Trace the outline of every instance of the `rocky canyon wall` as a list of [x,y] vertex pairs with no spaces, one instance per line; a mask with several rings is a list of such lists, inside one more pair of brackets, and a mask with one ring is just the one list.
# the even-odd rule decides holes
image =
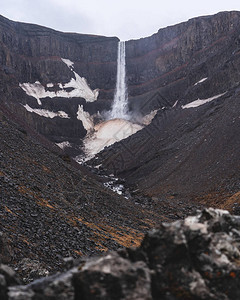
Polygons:
[[[0,85],[1,99],[7,105],[31,126],[51,140],[58,143],[69,141],[75,144],[77,150],[87,132],[81,120],[77,116],[79,105],[92,115],[109,109],[112,102],[116,80],[117,64],[117,46],[119,39],[115,37],[108,37],[70,33],[63,33],[36,25],[13,22],[1,16],[0,21]],[[238,69],[239,61],[239,34],[240,12],[224,12],[213,16],[195,18],[180,24],[161,29],[155,34],[149,37],[126,42],[126,57],[128,90],[130,109],[142,115],[163,107],[172,107],[178,100],[178,105],[183,105],[198,98],[205,99],[225,92],[238,85],[239,79]],[[37,87],[46,94],[41,100],[36,98],[36,86],[30,97],[18,84],[32,84],[37,83]],[[81,89],[82,79],[86,80],[85,87],[96,93],[95,98],[89,101],[79,94],[73,94]],[[55,113],[64,112],[66,117],[57,116],[50,118],[39,112],[26,109],[26,104],[32,109],[43,109]],[[73,66],[65,64],[62,59],[68,60]],[[196,83],[204,79],[200,85]],[[66,97],[67,92],[72,96]]]
[[[223,12],[213,16],[199,17],[180,24],[161,29],[150,37],[129,41],[126,44],[127,67],[128,77],[128,84],[130,99],[133,107],[140,107],[144,111],[149,111],[149,101],[154,108],[159,108],[159,105],[166,106],[166,101],[171,107],[177,100],[188,101],[194,100],[195,96],[206,98],[217,90],[220,92],[225,91],[238,82],[238,75],[237,71],[234,67],[238,62],[240,12]],[[203,78],[209,78],[203,85],[193,85]]]
[[195,18],[184,23],[162,29],[151,37],[126,43],[129,98],[131,106],[140,113],[144,114],[154,109],[160,109],[150,125],[129,138],[100,153],[96,162],[108,171],[122,177],[127,183],[132,185],[134,191],[143,192],[155,197],[160,201],[166,197],[174,201],[178,199],[193,199],[197,201],[202,201],[206,204],[234,210],[239,204],[239,147],[239,121],[240,63],[239,28],[240,12],[224,12],[213,16]]
[[[36,25],[20,23],[11,21],[3,17],[0,17],[0,84],[1,100],[15,113],[17,110],[19,116],[38,131],[54,142],[60,142],[68,140],[78,143],[86,135],[86,131],[81,122],[77,117],[78,105],[83,105],[85,110],[91,113],[95,113],[100,110],[110,107],[115,85],[117,53],[118,38],[114,37],[108,37],[70,33],[63,33],[50,29]],[[42,99],[40,106],[35,96],[36,90],[32,92],[31,96],[24,91],[19,85],[25,83],[29,84],[40,83],[42,88],[49,93],[55,93],[60,90],[64,84],[69,83],[75,79],[73,72],[61,59],[66,59],[74,63],[74,70],[80,77],[80,82],[74,81],[76,88],[71,86],[65,89],[65,94],[75,89],[81,90],[82,78],[86,81],[85,88],[89,88],[92,90],[97,90],[98,95],[96,103],[87,102],[84,98],[76,96],[46,97]],[[67,113],[68,118],[54,117],[56,118],[50,118],[45,115],[31,112],[22,106],[27,104],[32,109],[39,109],[52,112],[63,111]]]

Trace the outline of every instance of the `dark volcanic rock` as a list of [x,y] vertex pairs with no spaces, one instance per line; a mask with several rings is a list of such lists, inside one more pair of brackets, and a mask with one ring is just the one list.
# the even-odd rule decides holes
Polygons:
[[20,284],[20,282],[15,273],[9,266],[2,264],[0,264],[0,299],[3,300],[8,300],[8,289],[10,286],[14,286],[18,284]]
[[239,299],[240,295],[239,268],[240,248],[239,238],[240,232],[240,218],[232,215],[225,211],[210,209],[205,209],[197,215],[171,224],[162,224],[159,229],[155,229],[148,233],[138,249],[128,249],[118,252],[112,252],[100,258],[93,258],[84,262],[80,265],[63,274],[54,276],[34,282],[29,285],[11,287],[8,294],[10,300],[31,299],[80,299],[84,300],[97,299],[139,299],[148,300],[152,299],[173,300],[181,299],[186,300],[232,300]]
[[73,284],[75,288],[75,295],[76,299],[129,299],[151,299],[150,293],[151,295],[150,273],[145,263],[140,261],[133,263],[126,259],[121,257],[116,253],[113,252],[104,257],[88,261],[81,267],[81,271],[73,275]]
[[11,248],[8,240],[7,235],[2,232],[0,232],[0,262],[5,264],[10,263],[12,259]]
[[[109,109],[111,105],[116,81],[117,63],[117,50],[118,38],[58,32],[41,26],[16,22],[0,17],[0,84],[1,100],[8,104],[12,111],[16,112],[40,133],[54,142],[70,141],[75,151],[69,153],[73,156],[80,152],[81,140],[86,134],[81,121],[77,119],[77,113],[78,105],[83,105],[84,109],[92,114]],[[137,115],[145,115],[153,110],[165,107],[170,108],[177,100],[179,106],[200,98],[205,99],[239,87],[239,38],[240,12],[224,12],[213,16],[195,18],[180,24],[161,29],[155,34],[146,38],[126,42],[126,58],[127,78],[130,109]],[[41,107],[34,98],[29,96],[19,87],[19,83],[40,81],[45,90],[59,90],[58,83],[68,83],[74,76],[71,70],[62,62],[61,58],[70,59],[74,64],[74,69],[81,77],[85,77],[91,89],[99,89],[99,96],[97,101],[91,103],[80,97],[66,98],[43,98]],[[46,109],[53,112],[64,111],[69,115],[69,119],[41,117],[37,114],[29,112],[19,104],[27,104],[34,108]],[[47,87],[48,83],[53,83],[53,87]],[[199,84],[195,84],[205,78],[207,79]]]
[[[238,211],[237,207],[240,203],[239,193],[240,141],[239,129],[240,123],[239,89],[240,75],[238,71],[240,65],[239,32],[240,12],[225,12],[212,16],[195,18],[186,22],[159,30],[159,32],[148,38],[127,42],[127,69],[129,81],[129,100],[134,110],[143,115],[148,112],[158,108],[158,112],[151,124],[127,139],[119,142],[100,153],[95,164],[102,164],[103,168],[126,180],[133,190],[137,189],[151,197],[166,197],[177,200],[192,199],[213,206]],[[215,100],[200,106],[186,108],[186,104],[199,100],[208,100],[216,96]]]
[[[54,142],[68,141],[74,144],[74,150],[70,155],[76,155],[86,131],[77,116],[78,105],[92,114],[110,107],[116,78],[117,38],[62,33],[38,26],[13,22],[1,17],[0,22],[0,147],[1,231],[7,236],[6,253],[0,252],[2,259],[14,267],[26,283],[41,275],[63,270],[65,264],[63,258],[71,256],[76,258],[133,245],[138,246],[146,230],[164,220],[183,218],[196,208],[190,200],[203,200],[204,204],[229,208],[238,211],[240,185],[239,170],[239,113],[240,54],[239,41],[240,12],[227,12],[208,17],[196,18],[184,23],[161,30],[150,38],[126,42],[128,85],[131,109],[138,115],[143,115],[154,110],[158,112],[151,124],[131,137],[103,151],[98,157],[97,164],[125,179],[125,184],[134,197],[127,199],[116,195],[102,186],[103,179],[90,173],[87,169],[74,163],[68,156],[37,132]],[[116,299],[131,297],[147,299],[233,299],[239,298],[239,219],[224,213],[206,211],[197,217],[169,225],[162,225],[160,230],[154,231],[147,236],[139,249],[125,251],[88,262],[66,274],[48,278],[48,289],[45,280],[10,291],[12,299],[62,299],[78,297],[98,297],[114,298],[117,289]],[[20,88],[19,83],[39,81],[45,90],[59,90],[59,83],[68,83],[75,75],[60,58],[69,59],[74,62],[74,69],[79,76],[84,76],[92,89],[100,89],[99,99],[94,102],[88,102],[83,98],[44,98],[41,105]],[[43,109],[53,112],[64,111],[70,118],[49,118],[27,111],[22,104],[38,109]],[[196,108],[182,109],[183,105],[198,99],[209,99],[218,96],[214,101]],[[4,273],[0,279],[5,295],[7,283]],[[113,271],[109,273],[108,258]],[[114,291],[109,288],[111,281]]]
[[[213,16],[199,17],[180,24],[161,29],[155,34],[149,37],[137,40],[127,41],[126,46],[128,85],[131,106],[143,113],[148,112],[154,107],[172,106],[177,100],[182,103],[190,102],[198,98],[202,99],[219,94],[239,85],[239,76],[236,66],[239,65],[239,36],[240,12],[222,12]],[[203,78],[208,78],[204,83],[193,85]]]
[[[77,119],[77,112],[78,104],[83,105],[85,110],[87,110],[93,114],[109,108],[114,89],[116,79],[116,67],[118,38],[60,32],[40,26],[11,21],[1,16],[0,17],[0,74],[1,82],[0,86],[1,102],[5,102],[11,109],[14,113],[18,110],[18,115],[25,119],[28,123],[31,126],[54,142],[70,141],[79,145],[79,139],[83,138],[86,134],[86,130],[82,127],[82,122]],[[59,90],[58,83],[68,83],[74,76],[67,66],[62,62],[61,58],[70,59],[74,64],[74,68],[75,72],[86,79],[91,89],[99,89],[99,94],[98,101],[93,105],[87,102],[82,98],[44,98],[40,106],[33,97],[27,95],[19,86],[20,83],[34,83],[38,80],[46,90]],[[27,104],[32,108],[44,109],[55,112],[60,111],[64,111],[69,114],[70,119],[40,117],[38,114],[27,112],[25,108],[20,104]],[[54,86],[51,88],[46,87],[50,82]]]
[[[21,82],[33,82],[37,80],[45,84],[51,82],[55,83],[60,82],[64,79],[68,81],[71,73],[66,66],[62,63],[60,58],[67,58],[71,60],[76,64],[75,68],[76,72],[81,71],[81,76],[85,76],[93,88],[108,89],[108,86],[113,89],[114,83],[107,85],[107,80],[114,80],[114,78],[106,78],[106,76],[102,76],[105,72],[104,68],[115,64],[117,56],[117,47],[118,38],[111,38],[100,36],[59,32],[42,26],[11,21],[1,16],[0,21],[0,41],[2,50],[1,57],[1,65],[5,67],[5,72],[9,73],[9,70],[14,70],[15,79]],[[92,65],[95,65],[93,69]]]
[[154,300],[160,295],[171,295],[174,299],[236,299],[240,296],[239,283],[239,267],[237,262],[239,258],[239,240],[238,242],[240,220],[239,217],[232,216],[226,211],[207,209],[200,214],[172,224],[164,224],[160,230],[153,230],[144,240],[139,250],[139,254],[145,255],[146,259],[150,268],[155,271],[152,277],[152,292]]
[[165,197],[176,200],[193,199],[197,201],[201,201],[206,205],[211,205],[217,207],[236,211],[239,204],[239,173],[240,137],[239,133],[240,119],[239,92],[236,91],[214,101],[198,107],[186,109],[174,108],[159,112],[150,125],[134,135],[103,151],[98,155],[95,164],[101,164],[109,173],[113,173],[125,179],[132,189],[158,198]]
[[121,247],[137,246],[141,241],[145,232],[150,228],[166,218],[168,212],[164,212],[160,203],[145,205],[141,205],[130,199],[120,196],[104,186],[100,177],[92,174],[87,169],[73,161],[56,146],[29,128],[26,132],[19,122],[15,123],[15,118],[1,105],[0,110],[0,208],[1,215],[0,224],[2,235],[0,241],[0,262],[9,263],[26,283],[30,282],[36,278],[62,270],[65,266],[64,258],[69,256],[77,258],[107,251],[108,249],[115,250]]

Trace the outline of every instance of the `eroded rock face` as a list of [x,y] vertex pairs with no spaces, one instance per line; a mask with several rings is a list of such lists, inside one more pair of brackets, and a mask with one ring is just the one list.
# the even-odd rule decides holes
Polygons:
[[205,204],[238,212],[239,200],[239,157],[240,153],[239,116],[240,111],[239,100],[240,65],[239,30],[240,12],[226,12],[212,16],[196,18],[180,24],[162,29],[151,37],[126,43],[130,102],[133,109],[143,115],[154,109],[158,109],[157,114],[150,125],[126,140],[107,149],[99,154],[96,164],[108,170],[109,174],[113,173],[126,181],[132,189],[160,199],[165,197],[183,200],[188,199],[198,200]]
[[[25,121],[55,143],[69,142],[74,150],[70,153],[73,157],[80,152],[79,147],[87,132],[82,123],[77,117],[78,107],[82,106],[84,110],[92,115],[110,109],[116,83],[118,38],[66,33],[59,32],[40,26],[15,22],[0,17],[0,86],[1,100],[7,102],[14,113],[18,113]],[[237,87],[239,82],[239,34],[240,12],[225,12],[212,16],[195,18],[186,22],[159,30],[156,34],[146,38],[126,42],[126,55],[127,79],[130,109],[138,115],[143,116],[157,109],[164,107],[171,108],[178,100],[178,106],[191,102],[199,98],[206,99],[226,92]],[[99,93],[96,101],[90,102],[78,96],[70,98],[60,97],[37,99],[26,94],[19,84],[37,84],[50,93],[74,95],[70,82],[78,77],[84,78],[95,96]],[[18,104],[28,105],[33,109],[43,109],[53,112],[62,111],[67,114],[69,118],[56,117],[51,119],[26,110],[23,106]],[[68,67],[62,59],[69,61],[74,64],[74,70]],[[60,90],[62,86],[68,86],[64,92]]]
[[[1,54],[1,65],[5,74],[9,74],[10,70],[12,75],[21,82],[39,81],[45,85],[48,83],[66,82],[71,77],[71,73],[62,62],[60,58],[68,59],[74,62],[76,71],[86,78],[92,88],[108,89],[114,87],[114,81],[108,85],[106,82],[106,77],[102,74],[108,73],[106,69],[113,64],[113,69],[117,56],[117,47],[118,39],[99,36],[69,33],[63,33],[41,26],[16,22],[11,21],[1,16],[0,23],[0,39],[2,51]],[[113,80],[115,78],[107,78]]]
[[184,300],[188,299],[197,300],[216,299],[233,300],[240,298],[240,270],[239,266],[240,252],[240,217],[230,215],[227,211],[210,209],[205,209],[197,215],[169,224],[162,224],[159,229],[154,229],[146,235],[140,247],[136,249],[128,249],[110,253],[100,258],[94,258],[85,261],[80,265],[61,275],[57,275],[34,282],[27,286],[10,287],[8,295],[10,300],[29,299],[147,299],[180,299]]
[[[208,98],[226,91],[237,85],[239,78],[234,66],[239,65],[239,30],[240,16],[239,12],[224,12],[211,16],[195,18],[180,24],[161,29],[155,34],[149,37],[137,40],[128,41],[126,44],[126,58],[128,81],[128,87],[131,105],[135,110],[139,109],[142,112],[148,111],[153,108],[158,108],[162,106],[168,107],[172,107],[177,100],[184,104],[200,98],[201,99]],[[205,81],[200,82],[203,78]]]
[[[118,38],[79,34],[71,34],[58,32],[44,27],[11,21],[1,16],[0,21],[0,88],[1,98],[8,106],[31,126],[51,140],[58,143],[68,141],[79,146],[79,140],[86,135],[86,131],[81,121],[77,119],[78,105],[83,105],[85,110],[93,114],[110,107],[110,98],[112,100],[115,83]],[[70,118],[48,118],[26,110],[23,106],[27,104],[33,109],[42,109],[51,112],[64,111]],[[93,91],[94,97],[87,97],[81,92],[74,93],[73,85],[81,90],[82,86]],[[37,90],[41,89],[46,91],[44,98],[37,99],[33,94],[37,94]],[[31,90],[35,83],[35,90],[31,93],[26,93],[26,87]],[[67,64],[68,61],[75,65],[71,69]],[[55,92],[57,97],[51,98]]]

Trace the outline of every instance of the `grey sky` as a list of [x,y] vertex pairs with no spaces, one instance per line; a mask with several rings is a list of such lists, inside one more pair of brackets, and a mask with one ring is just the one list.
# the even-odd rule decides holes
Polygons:
[[203,0],[199,1],[181,0],[144,0],[83,0],[42,0],[38,1],[30,0],[1,0],[0,14],[8,18],[18,21],[40,24],[49,27],[62,31],[105,35],[108,36],[117,36],[122,40],[126,40],[148,36],[156,32],[160,28],[179,23],[193,17],[198,16],[212,14],[216,13],[220,11],[240,10],[240,0]]

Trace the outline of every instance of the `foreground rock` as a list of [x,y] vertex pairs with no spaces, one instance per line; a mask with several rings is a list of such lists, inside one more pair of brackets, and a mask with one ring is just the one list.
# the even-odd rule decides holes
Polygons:
[[169,224],[163,223],[158,229],[154,229],[146,235],[140,247],[136,249],[128,249],[109,253],[100,258],[94,258],[84,261],[79,265],[62,274],[38,280],[26,286],[15,286],[9,288],[8,299],[14,300],[27,299],[135,299],[185,299],[213,299],[224,300],[240,298],[240,268],[239,264],[240,258],[240,217],[230,215],[227,211],[210,209],[205,209],[196,216]]

